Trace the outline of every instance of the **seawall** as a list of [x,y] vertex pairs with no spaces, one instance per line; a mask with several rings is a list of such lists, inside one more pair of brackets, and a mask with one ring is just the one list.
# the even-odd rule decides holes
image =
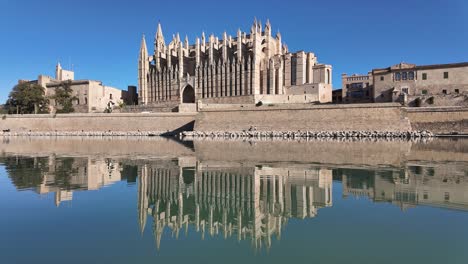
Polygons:
[[405,116],[409,119],[413,130],[425,130],[433,132],[435,134],[463,134],[468,135],[468,108],[458,107],[439,107],[435,108],[404,108]]
[[214,131],[239,132],[253,128],[259,131],[364,131],[395,132],[417,131],[426,130],[438,135],[449,134],[461,134],[468,135],[468,108],[456,107],[416,108],[405,108],[397,104],[382,104],[328,105],[310,105],[300,104],[263,106],[259,107],[244,105],[210,105],[202,107],[198,113],[123,113],[101,114],[68,114],[46,115],[4,115],[0,120],[0,130],[19,134],[44,132],[53,133],[95,132],[125,133],[138,135],[138,132],[160,134],[175,134],[185,131],[196,131],[207,132]]
[[0,130],[4,131],[9,129],[12,133],[37,132],[70,132],[93,131],[130,132],[140,131],[145,132],[177,133],[179,132],[193,129],[193,125],[196,113],[150,113],[146,114],[142,113],[135,114],[115,113],[110,114],[72,114],[42,115],[4,115],[0,120]]
[[411,126],[409,122],[403,114],[401,108],[398,104],[361,104],[359,105],[290,105],[264,106],[256,108],[202,108],[197,118],[195,124],[195,131],[242,131],[255,127],[257,131],[296,131],[300,130],[304,131],[308,130],[313,131],[407,131],[411,130]]

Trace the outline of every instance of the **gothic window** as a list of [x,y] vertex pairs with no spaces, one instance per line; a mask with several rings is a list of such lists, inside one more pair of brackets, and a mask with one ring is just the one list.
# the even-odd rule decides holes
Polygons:
[[401,72],[400,74],[399,72],[395,74],[395,79],[396,81],[400,81],[401,79]]
[[414,80],[415,75],[414,72],[409,72],[408,75],[409,80]]

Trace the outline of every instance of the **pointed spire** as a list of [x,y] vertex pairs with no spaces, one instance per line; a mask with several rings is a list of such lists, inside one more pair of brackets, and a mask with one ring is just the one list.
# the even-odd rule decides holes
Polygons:
[[189,42],[187,34],[185,37],[185,48],[188,49],[189,47]]
[[[148,54],[146,40],[145,41],[145,36],[143,33],[142,37],[140,49],[140,55],[143,56],[143,55],[147,57]],[[60,66],[60,62],[58,66],[59,68]]]
[[265,27],[266,29],[266,27],[271,28],[271,24],[269,19],[267,19]]
[[164,41],[164,35],[163,37],[162,27],[160,22],[158,22],[157,30],[156,34],[156,38],[157,40],[161,40]]
[[154,48],[155,54],[158,54],[158,52],[164,52],[165,46],[166,46],[165,41],[162,30],[162,27],[160,22],[158,22],[157,30],[155,38]]

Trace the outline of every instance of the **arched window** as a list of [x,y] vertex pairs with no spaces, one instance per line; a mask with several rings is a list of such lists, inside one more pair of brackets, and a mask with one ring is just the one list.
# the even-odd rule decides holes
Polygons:
[[414,72],[409,72],[408,75],[409,80],[414,80],[415,75]]
[[331,84],[331,76],[330,69],[327,69],[326,71],[327,75],[326,73],[326,78],[327,84]]

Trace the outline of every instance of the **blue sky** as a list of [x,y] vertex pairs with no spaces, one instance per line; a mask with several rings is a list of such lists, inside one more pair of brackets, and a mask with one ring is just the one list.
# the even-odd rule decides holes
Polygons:
[[468,61],[468,0],[405,0],[382,1],[368,0],[340,1],[336,0],[320,1],[271,0],[265,1],[204,1],[134,0],[130,1],[116,0],[49,0],[45,1],[29,0],[0,0],[0,102],[4,102],[18,79],[36,79],[39,74],[53,75],[56,64],[59,60],[66,69],[73,63],[76,79],[100,79],[104,84],[126,89],[127,85],[137,85],[137,58],[142,34],[146,34],[150,52],[158,20],[162,23],[166,41],[170,40],[173,34],[179,31],[182,38],[187,34],[191,42],[204,31],[208,34],[213,33],[221,37],[225,30],[234,36],[238,28],[248,32],[255,16],[264,23],[269,17],[274,31],[280,30],[290,51],[302,50],[315,52],[320,62],[333,65],[333,80],[335,89],[341,86],[341,73],[366,73],[373,68],[386,67],[403,61],[419,64],[432,64]]

